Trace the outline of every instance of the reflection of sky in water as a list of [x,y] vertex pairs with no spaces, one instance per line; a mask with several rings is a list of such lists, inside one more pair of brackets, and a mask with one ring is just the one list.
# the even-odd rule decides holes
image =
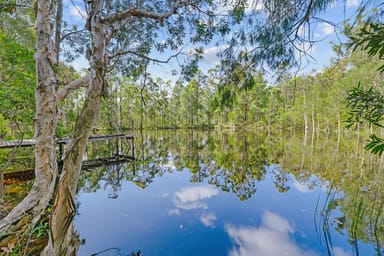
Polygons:
[[237,227],[230,225],[226,225],[226,231],[236,245],[236,248],[231,250],[230,255],[240,255],[244,256],[249,255],[262,255],[266,256],[285,255],[317,255],[317,254],[300,248],[290,236],[296,231],[287,220],[271,212],[264,212],[261,217],[261,223],[259,227]]
[[[131,252],[141,250],[145,256],[154,255],[259,255],[265,256],[274,255],[327,255],[327,250],[322,234],[316,231],[314,214],[318,199],[323,203],[326,196],[323,189],[309,189],[295,180],[290,183],[291,189],[286,193],[278,193],[270,176],[256,185],[257,191],[250,199],[242,202],[234,194],[222,192],[214,186],[203,183],[192,184],[188,181],[191,176],[188,170],[160,176],[144,190],[128,182],[123,183],[116,199],[108,199],[108,190],[99,189],[96,193],[80,192],[78,198],[80,202],[79,213],[74,222],[82,238],[86,240],[85,245],[80,246],[79,255],[90,255],[111,248],[121,248],[120,254],[113,250],[99,255],[126,255]],[[352,249],[344,237],[336,233],[332,233],[333,255],[338,256],[352,255]],[[361,249],[361,255],[365,255]]]

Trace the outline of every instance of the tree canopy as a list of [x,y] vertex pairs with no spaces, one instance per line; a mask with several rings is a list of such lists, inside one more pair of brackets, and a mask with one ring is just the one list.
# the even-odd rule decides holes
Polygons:
[[[97,126],[100,115],[107,115],[110,128],[120,123],[128,127],[131,120],[141,123],[139,128],[165,126],[170,123],[176,125],[210,127],[214,125],[253,124],[270,126],[274,123],[283,123],[282,127],[303,127],[304,131],[337,127],[340,135],[342,118],[346,111],[341,104],[348,82],[357,83],[350,71],[361,67],[346,65],[348,57],[353,64],[355,53],[349,53],[315,76],[299,77],[284,77],[276,87],[267,87],[262,69],[267,66],[274,69],[285,70],[300,63],[300,54],[306,54],[306,46],[314,43],[312,27],[318,22],[325,22],[316,15],[328,8],[335,1],[327,0],[300,0],[288,1],[274,0],[246,1],[176,0],[172,1],[92,0],[83,2],[78,14],[83,17],[82,21],[75,21],[64,15],[63,0],[35,0],[33,8],[28,1],[0,1],[1,28],[0,41],[0,82],[6,85],[0,94],[1,106],[7,109],[0,115],[0,123],[25,121],[33,118],[33,130],[35,141],[35,181],[28,196],[0,222],[1,245],[10,241],[20,226],[27,225],[21,235],[25,235],[44,215],[50,203],[54,201],[50,215],[50,237],[43,255],[70,255],[76,252],[76,238],[71,222],[76,211],[75,197],[82,161],[89,135]],[[351,36],[354,47],[368,52],[368,57],[377,56],[380,61],[384,55],[381,2],[363,1],[357,17],[365,21],[365,25]],[[368,88],[368,93],[352,89],[350,97],[355,113],[375,124],[379,124],[382,119],[380,93]],[[177,63],[188,82],[175,84],[172,91],[163,89],[169,84],[151,77],[147,72],[150,63],[167,63],[172,60]],[[221,47],[221,64],[210,78],[198,71],[198,62],[204,53],[203,46],[215,43]],[[57,165],[56,138],[64,133],[69,137],[62,159],[61,173]],[[88,64],[88,69],[78,74],[66,64],[82,56]],[[63,120],[69,118],[71,124],[67,126]],[[32,54],[35,59],[35,69],[32,65]],[[102,104],[106,102],[110,103],[109,109]],[[111,106],[117,106],[121,103],[119,111]],[[375,101],[377,106],[366,106]],[[123,116],[128,112],[130,120]],[[34,100],[31,94],[34,86]],[[12,91],[12,97],[5,97]],[[105,99],[112,94],[112,100]],[[361,120],[351,118],[352,122]]]

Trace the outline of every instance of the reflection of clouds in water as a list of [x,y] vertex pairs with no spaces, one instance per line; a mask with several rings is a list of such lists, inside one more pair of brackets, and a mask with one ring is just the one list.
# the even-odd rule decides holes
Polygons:
[[308,186],[304,183],[303,182],[299,182],[295,180],[292,185],[300,192],[303,193],[309,193],[311,191]]
[[197,186],[193,187],[184,188],[181,190],[176,192],[174,196],[174,203],[176,207],[176,208],[181,209],[187,210],[196,209],[208,209],[208,207],[207,203],[203,202],[202,200],[211,198],[212,197],[217,195],[218,191],[215,189],[205,186]]
[[[173,202],[176,208],[168,210],[168,214],[171,216],[181,216],[181,210],[198,210],[196,209],[204,210],[208,210],[208,204],[202,200],[205,200],[211,198],[218,195],[218,190],[207,186],[196,186],[192,187],[183,188],[175,193],[173,197]],[[211,228],[215,227],[215,222],[217,218],[215,214],[203,212],[200,216],[199,221],[205,226]],[[168,197],[168,194],[165,194],[164,197]]]
[[327,191],[329,184],[326,182],[322,182],[314,175],[309,176],[311,177],[302,180],[298,180],[294,178],[292,185],[297,190],[302,193],[309,193],[314,191],[315,190],[319,189],[323,191]]
[[313,256],[318,254],[308,251],[306,251],[297,246],[291,238],[290,240],[290,234],[294,233],[294,230],[287,220],[271,212],[265,212],[262,216],[262,222],[259,228],[255,227],[242,227],[238,228],[231,225],[226,225],[226,231],[237,247],[230,251],[229,255],[234,256],[252,256],[256,255],[271,256],[281,255],[294,256]]
[[168,211],[169,215],[172,216],[180,216],[181,214],[179,209],[171,209],[169,210]]
[[208,205],[207,203],[198,201],[188,202],[187,203],[183,202],[176,201],[175,204],[176,207],[180,209],[188,210],[199,209],[204,209],[204,210],[208,209]]
[[343,250],[344,249],[339,247],[335,247],[334,246],[333,251],[334,256],[351,256],[351,254]]
[[212,228],[215,227],[215,222],[217,218],[215,214],[211,213],[205,214],[207,213],[203,213],[200,217],[200,220],[204,226]]
[[168,157],[167,159],[169,160],[164,164],[163,164],[162,168],[163,167],[167,170],[175,171],[178,169],[175,166],[174,162],[172,157]]

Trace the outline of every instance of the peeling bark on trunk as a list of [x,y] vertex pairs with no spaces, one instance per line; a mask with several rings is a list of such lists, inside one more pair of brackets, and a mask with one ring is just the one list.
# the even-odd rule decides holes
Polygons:
[[12,232],[21,233],[29,232],[32,226],[38,221],[51,200],[54,190],[58,170],[55,151],[55,134],[57,123],[57,109],[56,90],[57,80],[54,73],[55,53],[53,50],[51,38],[53,25],[52,23],[53,7],[53,2],[49,1],[37,0],[37,22],[36,20],[37,34],[36,69],[37,75],[37,83],[35,91],[36,105],[36,112],[34,120],[34,134],[36,141],[34,153],[35,155],[35,180],[30,192],[21,203],[16,206],[5,218],[0,221],[0,234],[2,234],[0,245],[8,240],[12,235],[15,236]]
[[49,242],[42,255],[69,255],[74,252],[66,251],[73,248],[68,247],[65,242],[73,231],[71,227],[72,220],[76,212],[74,200],[78,183],[83,157],[91,130],[100,113],[101,98],[104,84],[106,62],[105,51],[106,44],[105,29],[101,19],[102,0],[98,0],[91,2],[89,11],[94,14],[89,18],[88,23],[92,36],[92,57],[90,61],[91,71],[91,77],[85,101],[81,112],[76,122],[70,141],[66,147],[63,159],[63,168],[58,187],[50,223],[51,232]]
[[62,19],[63,13],[63,0],[57,0],[56,18],[55,35],[55,41],[56,59],[56,63],[59,63],[60,56],[60,52],[61,34]]
[[[32,189],[25,199],[11,211],[9,215],[0,221],[0,247],[5,246],[11,238],[30,233],[33,227],[41,217],[49,205],[51,199],[55,198],[50,219],[50,232],[48,244],[40,255],[75,255],[80,241],[74,231],[72,220],[76,212],[74,199],[76,192],[83,158],[90,133],[100,113],[101,98],[105,87],[106,68],[108,61],[106,52],[107,38],[107,27],[119,22],[123,21],[121,26],[125,25],[129,17],[139,18],[144,17],[161,23],[172,15],[177,13],[178,8],[183,8],[188,5],[182,1],[176,1],[172,8],[163,13],[153,13],[144,9],[133,8],[102,18],[103,0],[86,1],[88,14],[86,27],[90,32],[92,40],[89,58],[90,66],[90,74],[68,84],[57,91],[57,80],[54,69],[58,61],[61,16],[62,0],[35,0],[37,20],[36,70],[37,82],[35,93],[36,103],[36,115],[34,120],[35,146],[35,179]],[[69,141],[64,151],[62,172],[57,182],[58,170],[56,155],[55,135],[58,117],[58,102],[67,96],[73,90],[85,84],[89,85],[81,113],[79,114]],[[55,7],[57,3],[56,46],[52,39],[54,35]],[[108,36],[112,35],[110,30]]]

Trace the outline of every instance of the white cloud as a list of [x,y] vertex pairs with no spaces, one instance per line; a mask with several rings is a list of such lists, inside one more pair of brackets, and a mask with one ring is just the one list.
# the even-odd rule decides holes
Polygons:
[[169,159],[168,162],[163,165],[164,167],[165,168],[171,170],[175,170],[177,169],[174,164],[173,159]]
[[285,256],[283,255],[292,256],[313,256],[317,255],[316,253],[302,249],[290,238],[290,234],[294,233],[294,230],[287,220],[271,212],[265,212],[262,217],[262,222],[259,228],[255,227],[236,227],[229,225],[226,226],[226,231],[236,245],[229,253],[230,256],[250,256],[254,255],[273,256],[278,255]]
[[321,29],[321,30],[325,36],[327,36],[331,34],[335,33],[335,29],[334,26],[330,25],[332,24],[326,23],[321,23],[320,27]]
[[184,203],[197,201],[210,198],[218,194],[217,190],[210,187],[204,186],[196,186],[192,187],[184,188],[179,191],[175,193],[175,198],[176,196],[177,200]]
[[220,48],[222,47],[213,46],[215,47],[212,47],[204,49],[204,62],[208,63],[209,64],[215,65],[219,64],[219,58],[217,57],[217,53],[221,50]]
[[215,226],[215,222],[217,218],[215,214],[211,213],[207,214],[203,214],[200,216],[200,220],[204,226],[213,228]]
[[88,68],[89,67],[89,63],[88,62],[85,58],[86,57],[82,56],[81,57],[77,59],[73,62],[71,64],[74,68],[75,69],[79,72],[81,72],[83,70]]
[[351,256],[351,254],[343,250],[343,248],[338,247],[334,247],[333,250],[334,255],[337,256]]
[[310,191],[309,187],[303,183],[299,182],[295,180],[292,185],[300,192],[303,193],[309,193]]
[[356,7],[360,5],[360,0],[347,0],[346,2],[346,6],[349,7]]
[[87,14],[85,10],[78,6],[71,6],[70,9],[70,15],[76,17],[74,18],[85,20],[87,16]]
[[168,212],[169,216],[180,216],[181,214],[179,209],[170,209]]
[[272,229],[283,233],[284,232],[294,233],[294,229],[293,228],[286,219],[283,218],[278,215],[271,212],[265,212],[262,216],[262,224],[267,227]]
[[208,208],[208,204],[204,202],[197,201],[189,202],[184,202],[176,201],[175,204],[176,207],[180,209],[186,210],[201,209],[207,210]]
[[205,186],[197,186],[193,187],[184,188],[181,190],[176,192],[174,196],[174,203],[177,208],[186,210],[197,209],[208,209],[208,207],[207,203],[203,202],[202,200],[211,198],[212,197],[217,195],[218,191],[215,189]]
[[173,200],[174,206],[177,207],[168,211],[168,216],[181,216],[181,210],[200,210],[201,214],[199,218],[200,222],[205,226],[211,228],[215,227],[215,223],[217,216],[213,213],[208,213],[204,211],[208,209],[208,203],[203,201],[218,195],[218,190],[207,186],[195,186],[191,187],[186,187],[174,193]]

